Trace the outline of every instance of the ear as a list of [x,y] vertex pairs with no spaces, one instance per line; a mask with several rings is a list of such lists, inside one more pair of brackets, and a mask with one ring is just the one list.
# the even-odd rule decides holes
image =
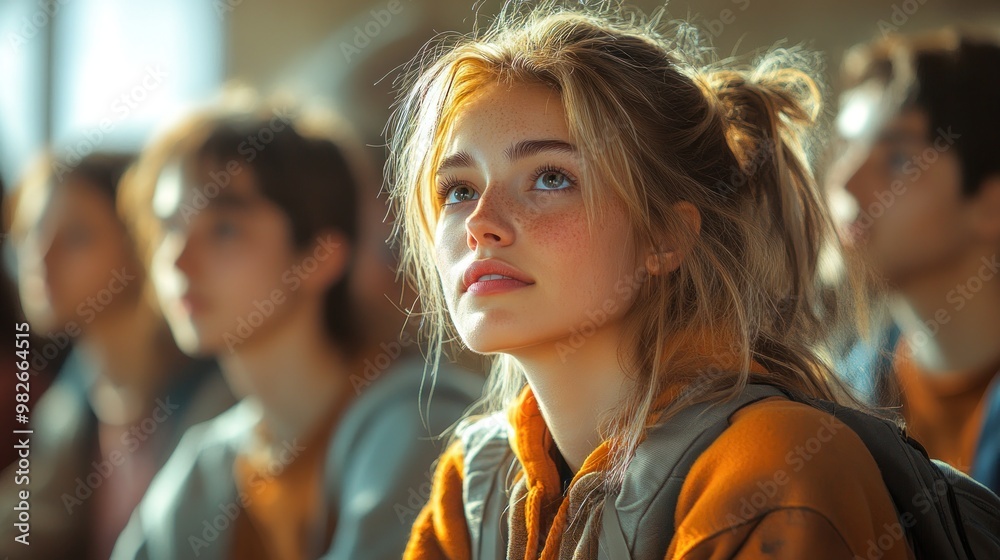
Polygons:
[[350,246],[343,234],[333,230],[323,230],[315,237],[313,242],[297,252],[294,274],[301,279],[301,290],[307,293],[322,295],[346,274],[351,250]]
[[994,174],[984,180],[972,201],[973,202],[971,219],[974,230],[982,240],[988,243],[996,244],[1000,243],[1000,174]]
[[682,236],[682,239],[673,240],[674,247],[661,248],[653,249],[646,258],[645,264],[647,272],[651,275],[665,274],[677,269],[690,249],[689,241],[695,239],[700,234],[701,220],[700,212],[693,204],[687,201],[681,201],[673,204],[672,208],[675,215],[680,220],[682,227],[687,230],[688,235]]

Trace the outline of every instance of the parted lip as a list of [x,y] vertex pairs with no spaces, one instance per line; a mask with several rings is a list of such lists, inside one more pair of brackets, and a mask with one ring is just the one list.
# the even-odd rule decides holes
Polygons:
[[529,284],[535,283],[527,275],[511,265],[498,259],[491,258],[472,262],[463,275],[463,291],[466,291],[470,285],[474,283],[481,277],[485,275],[495,274],[507,277]]
[[194,312],[204,308],[206,301],[200,294],[196,294],[189,291],[182,294],[180,299],[181,305],[189,312]]

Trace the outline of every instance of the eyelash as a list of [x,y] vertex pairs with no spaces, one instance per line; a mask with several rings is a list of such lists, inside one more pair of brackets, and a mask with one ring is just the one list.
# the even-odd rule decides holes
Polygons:
[[[548,164],[545,164],[535,170],[532,175],[530,181],[533,184],[544,174],[553,172],[561,174],[569,181],[570,185],[564,189],[546,190],[539,189],[539,192],[548,193],[555,193],[573,189],[577,186],[577,180],[571,173],[560,167]],[[471,185],[464,181],[460,180],[452,174],[444,177],[438,182],[437,189],[437,198],[438,202],[446,205],[445,201],[449,191],[456,186],[466,186],[472,189]]]
[[448,175],[438,181],[437,190],[437,199],[439,203],[444,203],[448,193],[454,187],[462,185],[468,186],[465,182],[461,181],[453,175]]

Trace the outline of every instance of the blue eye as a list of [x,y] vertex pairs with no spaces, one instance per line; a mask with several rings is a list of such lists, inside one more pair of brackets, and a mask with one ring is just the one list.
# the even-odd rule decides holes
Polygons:
[[543,169],[538,173],[534,183],[534,189],[544,191],[564,190],[573,186],[573,180],[565,173],[557,169]]
[[441,196],[445,204],[452,204],[470,201],[478,198],[478,194],[475,190],[468,186],[463,184],[447,186],[441,189],[442,193]]

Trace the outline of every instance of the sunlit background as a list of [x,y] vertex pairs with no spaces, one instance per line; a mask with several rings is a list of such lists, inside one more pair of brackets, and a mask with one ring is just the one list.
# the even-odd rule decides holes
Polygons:
[[[9,189],[16,183],[32,156],[43,144],[71,152],[136,150],[151,134],[191,107],[208,102],[224,83],[235,80],[267,92],[284,89],[302,97],[330,99],[355,120],[369,143],[377,143],[392,100],[392,82],[398,70],[425,41],[442,31],[470,31],[478,20],[482,24],[498,11],[502,1],[416,0],[337,2],[314,0],[174,0],[167,2],[132,2],[125,0],[5,0],[0,6],[0,64],[4,86],[0,91],[0,173]],[[668,16],[686,19],[700,26],[721,54],[745,54],[774,43],[804,44],[825,53],[830,81],[834,86],[843,49],[893,30],[906,33],[952,24],[1000,25],[1000,5],[994,0],[849,0],[806,2],[791,0],[679,0],[667,4]],[[663,2],[643,0],[630,3],[647,12],[663,6]]]

